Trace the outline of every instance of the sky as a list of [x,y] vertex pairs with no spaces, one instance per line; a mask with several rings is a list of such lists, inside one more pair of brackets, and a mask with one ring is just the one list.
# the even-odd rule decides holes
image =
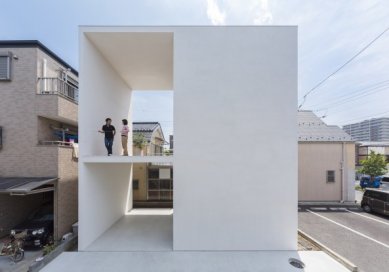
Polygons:
[[[303,96],[313,87],[345,63],[381,33],[389,27],[389,0],[383,0],[184,0],[68,0],[64,1],[52,0],[0,0],[2,15],[0,19],[0,39],[24,39],[39,40],[75,68],[78,69],[78,25],[298,25],[299,41],[298,51],[299,77],[298,93],[300,105],[303,101]],[[308,95],[301,109],[312,110],[327,123],[340,126],[374,117],[389,116],[389,30],[385,34],[341,70]],[[133,116],[136,121],[160,121],[166,136],[173,133],[173,92],[135,92],[133,99]]]

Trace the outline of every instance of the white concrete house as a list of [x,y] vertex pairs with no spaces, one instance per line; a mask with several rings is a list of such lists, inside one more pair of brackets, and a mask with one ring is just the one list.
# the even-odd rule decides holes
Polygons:
[[[177,250],[296,250],[297,210],[297,129],[296,125],[297,65],[297,27],[80,27],[80,108],[79,113],[80,131],[79,220],[79,250],[85,250],[132,208],[131,181],[132,162],[173,162],[175,183],[173,204],[172,249]],[[118,124],[125,116],[131,124],[131,95],[133,90],[174,90],[174,123],[175,145],[174,157],[120,156],[120,144],[118,138],[114,146],[114,156],[106,158],[102,137],[97,132],[106,117],[111,117]],[[257,177],[273,177],[276,172],[278,182],[265,182]],[[196,137],[196,131],[218,131],[203,137]],[[238,150],[230,150],[238,145]]]

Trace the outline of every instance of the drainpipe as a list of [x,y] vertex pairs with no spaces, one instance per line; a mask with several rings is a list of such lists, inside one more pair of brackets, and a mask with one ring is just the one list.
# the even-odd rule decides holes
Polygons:
[[345,142],[342,142],[342,151],[341,168],[341,199],[341,203],[345,202],[344,201],[344,194],[345,188],[344,183],[346,179],[345,178],[345,166],[344,168],[345,162],[345,156],[346,152],[345,147],[346,147]]

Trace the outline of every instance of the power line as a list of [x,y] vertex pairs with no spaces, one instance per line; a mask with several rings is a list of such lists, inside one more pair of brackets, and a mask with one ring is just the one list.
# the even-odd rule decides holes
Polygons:
[[389,27],[388,27],[364,47],[356,54],[352,57],[345,63],[342,65],[337,69],[322,80],[312,88],[303,96],[303,100],[301,104],[300,104],[298,108],[300,109],[304,104],[308,95],[310,94],[325,82],[334,75],[341,70],[347,65],[351,62],[363,52],[368,48],[376,41],[386,33],[389,29]]
[[385,111],[385,112],[378,113],[373,115],[364,116],[356,118],[350,119],[343,121],[339,121],[343,123],[349,122],[354,120],[363,119],[369,119],[373,117],[375,117],[379,115],[383,115],[384,114],[389,113],[389,111]]
[[349,98],[360,95],[366,93],[367,93],[375,89],[380,88],[389,84],[389,80],[385,80],[372,84],[371,84],[355,91],[356,92],[352,91],[348,93],[340,95],[341,96],[334,97],[327,102],[322,103],[318,103],[311,105],[310,104],[310,108],[314,108],[319,106],[324,107],[323,105],[331,104],[339,102],[339,100],[343,100],[347,98]]
[[337,102],[330,103],[329,106],[323,106],[323,108],[315,111],[318,111],[327,110],[331,108],[335,108],[339,107],[339,106],[347,103],[352,102],[361,98],[374,94],[379,92],[388,90],[388,86],[378,86],[380,87],[376,87],[367,92],[362,93],[342,99]]

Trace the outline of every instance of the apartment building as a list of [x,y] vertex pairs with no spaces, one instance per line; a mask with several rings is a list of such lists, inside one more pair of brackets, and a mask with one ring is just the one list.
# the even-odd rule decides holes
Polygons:
[[357,141],[373,142],[380,142],[389,141],[389,117],[383,117],[381,118],[374,118],[360,122],[346,125],[343,126],[343,130],[353,137],[353,139]]
[[311,111],[298,111],[298,183],[299,201],[324,201],[355,202],[355,191],[354,187],[355,175],[355,143],[351,136],[344,132],[340,127],[327,125]]
[[54,213],[54,238],[59,239],[64,234],[70,231],[72,224],[76,222],[78,217],[77,205],[78,179],[77,144],[72,144],[78,142],[78,72],[48,48],[38,41],[0,41],[0,148],[0,235],[6,235],[12,227],[24,220],[30,213],[44,204],[53,205]]

